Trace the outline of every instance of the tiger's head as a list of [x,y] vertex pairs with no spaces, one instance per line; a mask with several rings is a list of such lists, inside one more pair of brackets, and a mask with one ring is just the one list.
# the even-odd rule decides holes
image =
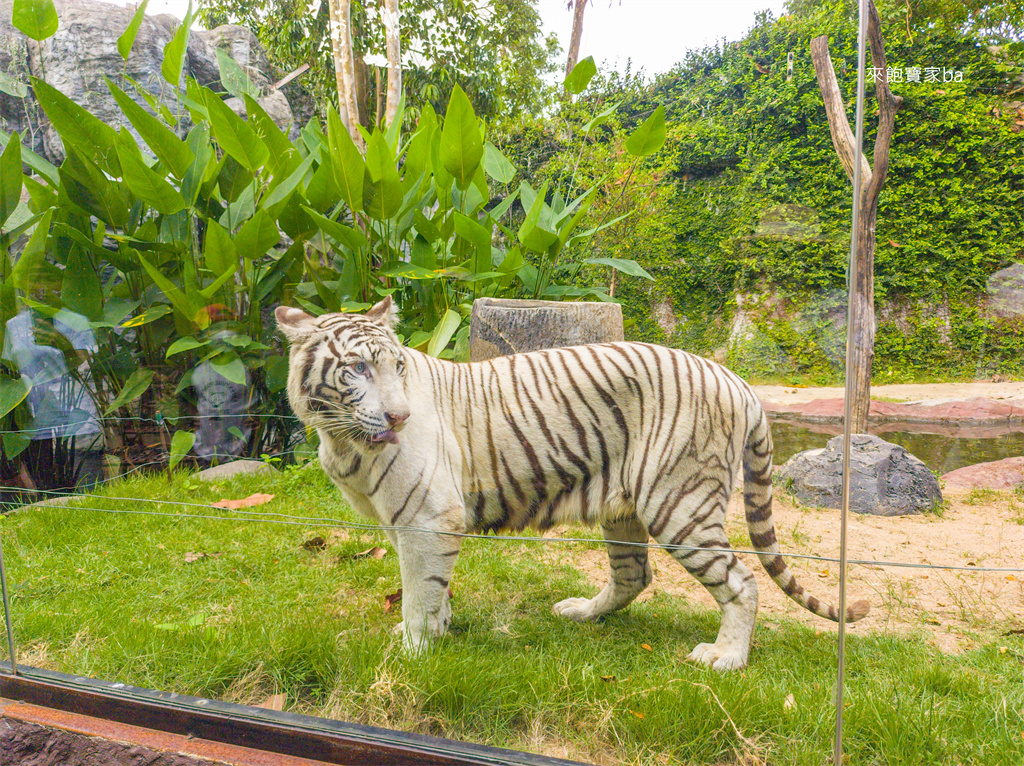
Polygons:
[[405,391],[405,361],[402,347],[393,331],[397,313],[389,295],[362,315],[335,313],[314,317],[299,309],[281,306],[275,312],[278,327],[290,342],[288,396],[292,409],[303,423],[316,428],[337,440],[350,442],[365,451],[376,451],[388,443],[398,444],[398,434],[409,417],[410,410]]

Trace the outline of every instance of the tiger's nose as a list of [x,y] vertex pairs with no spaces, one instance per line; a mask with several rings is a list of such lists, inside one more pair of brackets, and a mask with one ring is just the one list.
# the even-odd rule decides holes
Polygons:
[[394,427],[403,423],[409,418],[409,413],[394,413],[388,412],[384,414],[390,427]]

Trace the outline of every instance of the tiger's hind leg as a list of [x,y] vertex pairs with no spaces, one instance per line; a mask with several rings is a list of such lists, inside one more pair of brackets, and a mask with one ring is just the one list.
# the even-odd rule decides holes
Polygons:
[[648,531],[634,515],[627,518],[606,522],[602,526],[610,563],[610,579],[604,589],[594,598],[569,598],[555,604],[553,609],[556,614],[579,621],[594,620],[610,612],[621,609],[631,603],[652,580],[651,568],[648,562],[648,549],[642,545],[630,545],[629,543],[646,544],[649,539]]
[[654,536],[661,543],[680,547],[670,553],[713,595],[721,610],[721,626],[714,644],[701,643],[688,655],[688,659],[721,671],[741,668],[746,665],[754,629],[758,599],[758,586],[753,574],[735,555],[725,534],[723,526],[727,496],[719,494],[705,497],[686,496],[669,515],[670,522]]

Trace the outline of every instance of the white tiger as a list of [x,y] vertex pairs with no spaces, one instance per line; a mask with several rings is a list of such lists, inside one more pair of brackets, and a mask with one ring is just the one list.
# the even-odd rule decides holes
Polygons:
[[[601,524],[611,564],[609,582],[595,598],[569,598],[554,605],[555,613],[576,620],[593,620],[629,604],[652,580],[646,545],[650,538],[673,548],[672,555],[709,590],[722,609],[721,627],[715,643],[697,645],[688,658],[723,671],[747,664],[759,593],[754,575],[731,551],[722,524],[736,471],[744,470],[746,514],[751,540],[765,569],[786,594],[813,613],[837,621],[837,610],[803,591],[779,553],[771,512],[772,442],[762,405],[745,382],[721,366],[684,352],[647,344],[613,343],[546,350],[466,364],[443,361],[401,346],[392,330],[396,314],[388,297],[363,315],[328,314],[315,318],[296,308],[278,307],[277,323],[291,343],[288,394],[295,415],[320,433],[320,464],[355,509],[383,525],[399,556],[403,593],[401,631],[406,648],[416,651],[447,630],[450,621],[449,584],[462,541],[452,533],[549,527],[563,522]],[[847,622],[865,617],[870,606],[862,600],[847,608]]]

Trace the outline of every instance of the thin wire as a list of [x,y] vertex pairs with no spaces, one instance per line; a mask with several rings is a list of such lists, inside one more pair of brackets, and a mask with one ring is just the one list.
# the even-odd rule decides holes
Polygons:
[[859,328],[856,321],[861,315],[854,310],[857,300],[857,276],[862,175],[861,171],[864,121],[864,102],[866,75],[866,44],[868,17],[868,0],[859,0],[858,71],[856,103],[852,214],[848,286],[846,358],[843,440],[843,461],[840,518],[839,603],[837,679],[835,703],[835,737],[833,763],[840,766],[842,760],[845,663],[847,550],[847,523],[850,504],[850,480],[853,404],[855,376],[853,348]]
[[68,429],[87,424],[109,422],[140,422],[158,424],[169,423],[173,424],[181,420],[197,420],[239,418],[243,420],[254,419],[277,419],[299,421],[296,415],[279,414],[246,413],[231,415],[188,415],[164,416],[163,420],[137,416],[120,416],[92,417],[77,421],[67,422],[61,422],[53,425],[31,428],[0,430],[0,434],[25,434]]
[[[438,530],[406,525],[387,526],[371,523],[349,522],[336,519],[240,509],[222,509],[234,515],[220,515],[104,508],[69,504],[65,506],[50,506],[55,508],[116,514],[167,517],[182,520],[191,519],[229,521],[247,521],[299,526],[313,526],[371,532],[413,532],[465,539],[477,539],[493,541],[581,544],[603,544],[608,543],[639,548],[682,552],[701,551],[712,553],[737,553],[758,556],[761,552],[752,549],[720,548],[646,542],[607,540],[603,538],[547,537],[520,535],[496,535]],[[973,572],[1024,573],[1024,567],[986,567],[859,559],[850,559],[847,563],[865,566],[926,569]],[[213,505],[135,498],[116,498],[97,495],[75,495],[86,498],[190,507],[212,510]],[[782,551],[778,554],[787,558],[832,563],[841,562],[838,558],[805,553]]]

